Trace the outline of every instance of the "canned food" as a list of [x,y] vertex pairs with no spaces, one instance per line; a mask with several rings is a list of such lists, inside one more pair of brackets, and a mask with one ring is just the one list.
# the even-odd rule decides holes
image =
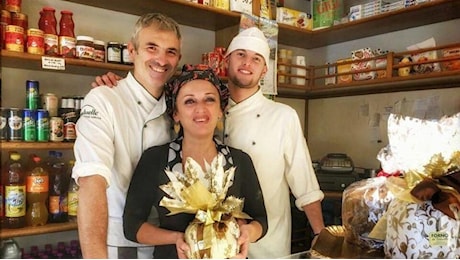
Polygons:
[[23,139],[24,141],[33,142],[37,141],[37,128],[36,124],[37,118],[37,112],[36,110],[28,109],[24,109],[23,116],[24,114],[23,121],[24,132]]
[[35,80],[26,80],[26,108],[35,110],[39,108],[39,82]]
[[33,54],[43,55],[45,50],[44,49],[44,32],[39,29],[31,28],[27,30],[27,52]]
[[62,118],[60,117],[51,117],[50,120],[50,131],[49,140],[53,142],[62,142],[64,139],[64,122]]
[[41,100],[42,108],[47,110],[49,114],[49,117],[53,117],[58,116],[58,98],[55,94],[51,93],[47,93],[41,96]]
[[10,51],[23,52],[24,52],[24,30],[21,26],[13,25],[7,25],[5,29],[5,49]]
[[8,122],[8,126],[9,134],[8,132],[9,140],[12,141],[22,141],[23,139],[23,113],[22,109],[16,108],[10,108],[9,111]]
[[5,141],[8,140],[8,119],[9,109],[1,107],[0,110],[0,139],[1,141]]
[[38,109],[37,112],[37,141],[42,142],[47,142],[49,141],[50,133],[50,129],[49,114],[47,110],[43,109]]

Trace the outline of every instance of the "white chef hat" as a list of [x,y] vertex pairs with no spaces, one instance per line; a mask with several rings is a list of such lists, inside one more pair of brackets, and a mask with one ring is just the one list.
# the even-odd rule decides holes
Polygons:
[[267,65],[269,60],[270,50],[267,39],[266,38],[261,30],[255,27],[251,27],[242,31],[236,36],[233,39],[227,49],[226,56],[227,56],[234,51],[240,49],[253,51],[259,54],[264,58]]

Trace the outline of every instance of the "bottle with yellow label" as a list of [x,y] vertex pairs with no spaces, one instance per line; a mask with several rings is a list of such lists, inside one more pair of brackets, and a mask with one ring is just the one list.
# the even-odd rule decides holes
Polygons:
[[5,163],[2,174],[4,187],[5,209],[5,215],[3,225],[4,228],[21,228],[25,226],[26,204],[26,190],[25,173],[20,153],[12,150],[9,154],[9,159]]
[[48,209],[47,211],[46,201],[48,197],[49,185],[49,177],[48,172],[41,159],[37,154],[31,154],[28,166],[26,181],[27,179],[26,192],[27,201],[26,224],[29,226],[35,226],[46,225],[48,218]]

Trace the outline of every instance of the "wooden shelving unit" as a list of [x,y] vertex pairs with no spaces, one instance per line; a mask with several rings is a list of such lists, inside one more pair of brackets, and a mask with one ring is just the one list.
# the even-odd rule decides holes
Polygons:
[[65,223],[52,223],[41,226],[33,227],[27,227],[15,229],[6,229],[2,228],[0,231],[0,239],[4,239],[6,238],[26,236],[43,234],[48,233],[60,232],[73,230],[77,230],[77,222],[67,222]]
[[[279,23],[279,35],[278,42],[282,44],[307,49],[315,48],[395,31],[460,18],[460,0],[436,0],[413,6],[334,26],[320,30],[310,31]],[[166,14],[175,19],[178,23],[189,26],[216,31],[239,24],[240,18],[239,13],[207,6],[182,0],[153,0],[149,1],[137,0],[128,1],[122,0],[67,0],[67,1],[136,15],[140,15],[150,12],[158,12]]]
[[[96,76],[104,74],[108,71],[121,72],[126,72],[133,68],[132,66],[126,65],[92,61],[74,58],[65,58],[65,63],[66,65],[65,70],[51,70],[54,72],[69,73],[73,73],[87,75],[92,75]],[[11,67],[16,68],[38,70],[42,70],[42,55],[31,54],[24,52],[17,52],[5,50],[1,50],[1,59],[2,67]]]
[[69,142],[0,142],[0,148],[3,150],[22,150],[26,149],[35,150],[68,150],[73,149],[73,143]]

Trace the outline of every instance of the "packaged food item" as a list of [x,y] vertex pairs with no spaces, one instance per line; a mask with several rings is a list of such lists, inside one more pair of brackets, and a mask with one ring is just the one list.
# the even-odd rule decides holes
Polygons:
[[426,120],[404,116],[390,114],[388,121],[388,135],[389,145],[379,152],[378,158],[385,172],[391,172],[400,171],[403,175],[403,182],[393,182],[391,177],[386,181],[392,184],[390,188],[395,197],[388,207],[387,211],[378,224],[384,219],[386,227],[383,231],[385,240],[384,245],[385,253],[387,258],[458,258],[460,254],[460,134],[458,130],[460,123],[460,112],[452,116],[446,116],[436,120]]
[[313,23],[311,14],[307,14],[307,13],[292,9],[291,9],[284,7],[277,7],[276,21],[279,23],[285,24],[304,29],[311,30],[312,30]]
[[[375,68],[375,60],[370,60],[360,61],[358,60],[365,59],[366,59],[374,57],[374,53],[373,55],[371,48],[364,48],[358,50],[352,51],[351,56],[352,56],[352,60],[356,60],[359,62],[352,63],[351,66],[351,70],[354,71],[359,71],[371,69]],[[353,80],[367,80],[374,79],[376,76],[376,71],[368,71],[364,72],[358,72],[353,74]]]
[[449,48],[445,49],[442,51],[443,55],[443,57],[456,57],[457,59],[444,62],[442,64],[444,70],[460,70],[460,47],[452,47],[454,48]]
[[[339,74],[342,73],[346,73],[351,71],[351,63],[348,63],[339,65],[339,63],[348,62],[352,60],[349,58],[345,59],[341,59],[337,61],[338,65],[337,66],[337,71]],[[348,83],[352,82],[352,75],[350,74],[346,74],[344,75],[339,75],[337,76],[337,80],[338,84]]]
[[[436,62],[437,63],[427,63],[417,64],[413,66],[414,73],[419,74],[423,74],[433,72],[440,72],[440,64]],[[412,60],[415,64],[415,62],[425,62],[431,60],[438,59],[437,51],[433,50],[435,51],[430,51],[418,53],[411,55]],[[421,49],[427,48],[436,47],[436,43],[433,37],[429,39],[424,41],[407,47],[407,50],[411,51],[415,51]]]
[[[190,222],[185,231],[184,238],[191,248],[188,258],[198,259],[211,258],[230,258],[234,256],[239,252],[238,239],[240,235],[240,230],[236,218],[249,219],[248,215],[241,211],[243,207],[243,200],[239,199],[235,197],[226,195],[229,186],[232,181],[235,168],[233,167],[225,171],[223,169],[223,157],[220,153],[209,168],[213,172],[203,171],[200,165],[191,158],[187,158],[184,169],[184,173],[172,171],[165,171],[171,181],[159,187],[169,196],[164,196],[160,202],[160,206],[166,207],[170,212],[171,215],[179,213],[190,213],[195,214],[194,220]],[[214,176],[208,179],[209,174]],[[213,205],[211,208],[207,205]],[[210,225],[206,223],[215,223]]]
[[342,206],[342,220],[345,231],[345,238],[347,242],[357,245],[363,248],[383,248],[383,241],[378,239],[370,238],[369,234],[386,211],[390,203],[394,197],[390,191],[386,184],[386,177],[375,177],[358,181],[353,183],[346,188],[343,193]]

